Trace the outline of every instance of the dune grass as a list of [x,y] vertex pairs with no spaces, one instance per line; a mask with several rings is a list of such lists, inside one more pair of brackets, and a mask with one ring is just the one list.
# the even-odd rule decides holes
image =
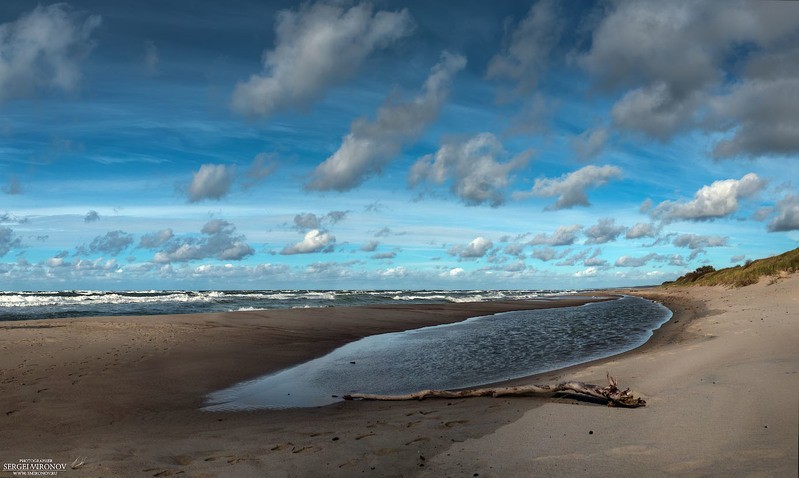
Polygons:
[[711,266],[703,266],[692,272],[688,273],[674,281],[664,283],[664,285],[703,285],[707,286],[720,285],[735,287],[740,287],[756,283],[763,277],[769,276],[777,278],[783,272],[792,273],[799,270],[799,248],[778,255],[753,261],[748,261],[745,265],[716,270]]

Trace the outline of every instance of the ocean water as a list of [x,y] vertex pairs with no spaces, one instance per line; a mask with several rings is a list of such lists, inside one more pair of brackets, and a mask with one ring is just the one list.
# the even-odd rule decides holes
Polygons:
[[220,312],[311,307],[350,306],[401,303],[434,303],[537,299],[577,293],[575,291],[531,290],[506,291],[496,290],[465,290],[461,291],[427,290],[414,291],[392,290],[371,291],[357,290],[234,290],[200,291],[161,290],[141,291],[108,291],[71,290],[51,292],[0,292],[0,321],[66,317],[142,315]]
[[653,332],[671,317],[671,311],[660,304],[641,298],[627,296],[616,300],[592,303],[577,307],[510,312],[470,319],[459,323],[367,337],[339,348],[324,357],[210,394],[207,398],[204,411],[227,411],[322,406],[341,400],[340,396],[351,393],[403,394],[425,389],[458,389],[531,375],[613,355],[635,348],[646,342]]

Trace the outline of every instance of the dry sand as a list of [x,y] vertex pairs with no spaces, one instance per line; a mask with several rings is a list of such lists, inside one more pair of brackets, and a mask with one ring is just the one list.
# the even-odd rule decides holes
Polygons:
[[666,303],[676,314],[645,346],[623,355],[524,380],[529,383],[550,383],[573,379],[602,384],[607,370],[649,402],[646,408],[627,410],[556,398],[489,398],[411,402],[344,402],[323,408],[237,413],[207,413],[198,410],[206,393],[318,356],[344,343],[366,335],[461,320],[466,317],[536,306],[526,302],[435,306],[346,308],[180,316],[71,319],[1,323],[0,333],[0,461],[13,464],[24,458],[48,458],[59,463],[85,457],[86,465],[58,476],[297,476],[620,476],[796,476],[799,430],[799,275],[770,285],[766,282],[740,289],[706,288],[646,289],[634,292]]

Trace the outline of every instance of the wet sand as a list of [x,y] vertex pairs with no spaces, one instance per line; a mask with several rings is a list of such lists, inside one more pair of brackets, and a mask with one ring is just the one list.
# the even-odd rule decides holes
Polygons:
[[607,370],[649,402],[644,409],[622,410],[561,398],[490,398],[412,402],[344,402],[323,408],[212,414],[198,410],[206,393],[317,357],[345,343],[367,335],[452,322],[479,315],[542,306],[528,302],[315,309],[170,316],[94,318],[0,323],[0,461],[13,464],[22,458],[49,458],[66,464],[83,457],[86,464],[64,476],[417,476],[610,476],[619,473],[653,476],[740,475],[791,476],[796,474],[799,373],[799,301],[799,276],[772,285],[760,284],[742,289],[703,288],[638,290],[633,293],[660,300],[676,313],[642,348],[615,357],[523,380],[528,383],[550,383],[573,379],[602,384]]

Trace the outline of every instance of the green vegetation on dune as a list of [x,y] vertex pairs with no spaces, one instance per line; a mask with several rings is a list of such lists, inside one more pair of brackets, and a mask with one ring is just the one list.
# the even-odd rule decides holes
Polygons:
[[707,286],[722,285],[740,287],[756,283],[764,276],[770,276],[775,277],[784,272],[791,273],[799,271],[799,248],[775,256],[747,262],[745,265],[716,270],[711,266],[703,266],[680,277],[676,281],[665,282],[664,285],[703,285]]

